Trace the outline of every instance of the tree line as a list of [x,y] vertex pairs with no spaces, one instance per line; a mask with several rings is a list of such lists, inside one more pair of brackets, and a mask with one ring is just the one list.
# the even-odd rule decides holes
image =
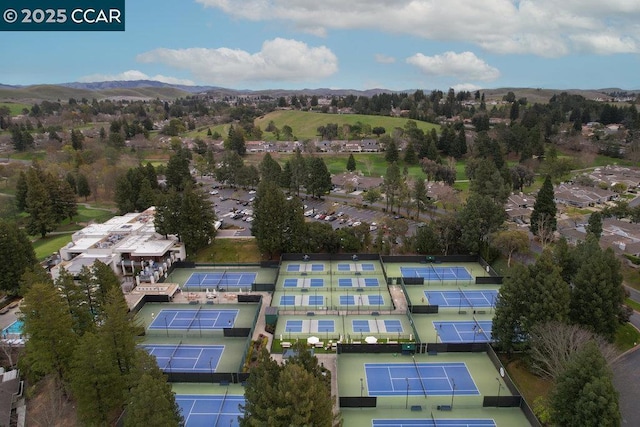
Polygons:
[[183,420],[171,388],[153,357],[136,345],[136,338],[143,330],[129,319],[127,304],[119,287],[119,279],[108,265],[97,261],[90,267],[84,267],[76,279],[64,269],[55,281],[43,270],[37,267],[25,273],[22,283],[24,332],[29,338],[25,344],[25,355],[18,361],[29,382],[52,381],[55,385],[53,393],[60,394],[59,398],[73,398],[76,404],[79,421],[84,425],[111,425],[126,408],[125,425],[137,426],[149,423],[156,425],[177,425]]

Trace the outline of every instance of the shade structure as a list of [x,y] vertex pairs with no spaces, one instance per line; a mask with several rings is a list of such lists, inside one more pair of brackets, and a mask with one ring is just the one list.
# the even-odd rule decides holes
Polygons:
[[377,343],[377,338],[373,336],[366,336],[364,340],[366,343],[371,344]]
[[315,336],[312,336],[307,338],[307,343],[311,345],[314,345],[320,342],[320,340],[319,338]]

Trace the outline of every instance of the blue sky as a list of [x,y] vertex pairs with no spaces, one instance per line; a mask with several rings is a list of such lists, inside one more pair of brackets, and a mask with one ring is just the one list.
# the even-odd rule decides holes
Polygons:
[[126,32],[2,32],[0,83],[18,85],[86,81],[152,79],[174,83],[208,85],[254,90],[273,88],[297,89],[327,87],[331,88],[446,89],[450,87],[470,90],[503,87],[575,88],[586,89],[607,88],[640,89],[640,0],[214,0],[126,0]]

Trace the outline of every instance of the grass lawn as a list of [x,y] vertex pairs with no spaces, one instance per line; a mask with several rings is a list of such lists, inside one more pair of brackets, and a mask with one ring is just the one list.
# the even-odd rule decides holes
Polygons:
[[615,341],[615,345],[620,351],[624,352],[636,346],[640,341],[640,333],[634,326],[629,323],[619,326],[616,332]]
[[31,161],[36,160],[40,160],[40,161],[45,159],[47,153],[43,151],[26,151],[24,152],[16,152],[12,153],[8,156],[12,159],[25,160]]
[[56,252],[62,247],[68,243],[71,242],[72,232],[58,235],[50,235],[42,239],[38,239],[32,243],[37,259],[41,261]]
[[637,302],[629,298],[626,298],[625,300],[625,304],[634,310],[638,312],[640,312],[640,303]]
[[626,285],[635,289],[640,290],[640,273],[638,269],[628,266],[626,262],[623,262],[621,271],[623,275],[623,280]]
[[261,255],[256,243],[255,239],[215,239],[214,243],[203,249],[198,252],[195,258],[194,262],[211,263],[257,263],[261,261]]
[[21,115],[24,108],[31,109],[32,105],[24,104],[25,103],[4,102],[0,102],[0,107],[8,107],[10,111],[10,115],[13,116]]
[[[353,125],[359,122],[363,124],[367,124],[373,127],[379,126],[384,128],[389,135],[395,127],[403,128],[408,119],[374,115],[344,114],[332,114],[315,112],[293,111],[275,111],[256,119],[254,123],[264,131],[270,121],[274,122],[277,128],[282,129],[283,126],[288,125],[293,129],[293,135],[299,140],[320,138],[317,133],[317,128],[331,123],[336,123],[339,127],[345,124]],[[438,132],[440,127],[434,124],[418,121],[416,121],[417,127],[428,133],[434,127]],[[273,134],[268,132],[264,132],[264,139],[273,138]],[[224,137],[225,133],[220,132]]]
[[509,360],[506,355],[500,354],[500,358],[508,373],[529,405],[533,406],[533,402],[539,397],[547,397],[552,388],[552,381],[537,376],[530,372],[526,364],[520,355],[512,355]]

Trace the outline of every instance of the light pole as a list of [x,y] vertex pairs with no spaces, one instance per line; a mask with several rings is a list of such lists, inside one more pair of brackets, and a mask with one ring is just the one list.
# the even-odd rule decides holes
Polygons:
[[360,387],[361,397],[363,397],[363,392],[364,388],[363,383],[363,378],[360,378]]
[[211,375],[211,380],[213,384],[214,381],[214,374],[212,366],[212,358],[214,357],[210,357],[209,362],[210,371]]
[[502,385],[499,378],[496,377],[496,381],[498,382],[498,391],[497,396],[496,407],[499,407],[500,392],[501,392]]
[[405,378],[406,384],[406,394],[405,409],[408,409],[408,405],[409,389],[409,383],[408,378]]
[[452,391],[451,404],[451,408],[453,408],[454,399],[456,386],[454,377],[451,379]]

